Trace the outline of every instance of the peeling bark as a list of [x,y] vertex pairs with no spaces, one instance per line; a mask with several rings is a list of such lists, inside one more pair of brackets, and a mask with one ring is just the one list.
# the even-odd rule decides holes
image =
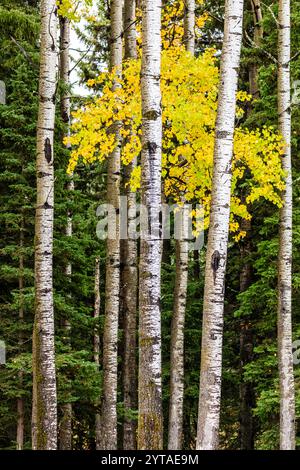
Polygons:
[[283,206],[280,212],[278,276],[278,350],[280,393],[280,450],[295,450],[295,395],[292,346],[292,222],[293,209],[292,196],[291,140],[291,110],[290,73],[290,31],[291,27],[290,10],[290,0],[279,0],[279,15],[278,20],[279,24],[278,39],[278,101],[279,129],[286,143],[282,161],[283,168],[286,173],[286,186],[283,192]]
[[33,337],[33,408],[32,439],[33,449],[46,450],[53,450],[57,448],[57,406],[54,338],[53,283],[53,225],[54,189],[53,147],[55,112],[56,73],[57,59],[56,41],[57,31],[57,10],[55,0],[42,0],[40,5],[41,17],[41,39],[39,93],[39,108],[37,128],[37,201],[35,223],[35,314]]
[[238,75],[242,37],[243,0],[226,0],[225,10],[224,39],[221,61],[218,107],[215,135],[214,163],[210,220],[206,261],[203,317],[201,359],[199,409],[196,447],[200,450],[212,450],[218,448],[221,393],[224,296],[230,210],[231,182],[231,166],[233,150],[233,139]]
[[160,309],[161,263],[161,242],[159,230],[160,226],[161,194],[161,167],[162,133],[160,76],[161,70],[161,0],[144,0],[142,4],[143,17],[142,22],[142,32],[143,36],[141,81],[143,126],[142,139],[142,161],[141,196],[142,204],[148,209],[148,234],[143,231],[141,242],[139,296],[139,311],[140,315],[139,332],[139,396],[138,449],[143,450],[162,449],[163,443],[162,404],[161,361],[161,314]]

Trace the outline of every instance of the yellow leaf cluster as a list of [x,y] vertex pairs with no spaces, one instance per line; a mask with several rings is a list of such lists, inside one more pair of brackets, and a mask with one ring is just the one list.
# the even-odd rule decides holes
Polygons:
[[[162,53],[162,69],[161,76],[163,132],[162,173],[165,196],[169,201],[176,202],[183,201],[201,203],[203,207],[204,223],[206,228],[209,223],[214,147],[215,124],[217,111],[217,100],[219,73],[213,48],[209,49],[195,58],[182,47],[182,32],[174,26],[173,45],[165,35],[165,48]],[[72,147],[72,153],[67,172],[72,173],[80,160],[86,164],[107,159],[116,146],[116,133],[122,137],[121,159],[125,166],[140,155],[142,126],[140,77],[141,59],[125,61],[121,79],[117,70],[102,73],[95,79],[89,80],[88,85],[94,88],[96,96],[73,114],[72,133],[68,140]],[[240,230],[240,219],[251,219],[251,208],[254,202],[263,198],[280,207],[281,203],[281,193],[284,188],[284,174],[281,164],[281,155],[283,151],[283,139],[271,128],[249,130],[238,127],[235,132],[234,141],[234,154],[232,166],[232,188],[230,230],[237,241],[246,234]],[[177,10],[166,8],[164,20],[169,27],[175,19],[183,13],[183,1],[173,1],[177,6]],[[252,98],[245,92],[240,90],[237,95],[237,116],[242,115],[242,104]],[[132,173],[131,190],[138,191],[140,184],[141,168],[137,166]]]

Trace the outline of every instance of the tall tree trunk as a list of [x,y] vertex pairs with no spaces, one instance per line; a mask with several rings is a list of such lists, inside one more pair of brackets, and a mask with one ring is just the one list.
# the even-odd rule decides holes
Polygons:
[[[240,369],[241,373],[240,394],[240,446],[241,450],[253,450],[254,446],[254,437],[253,414],[252,410],[254,407],[255,402],[253,384],[243,379],[244,369],[245,365],[250,363],[253,358],[253,335],[251,323],[251,319],[243,318],[240,323]],[[247,231],[247,237],[242,244],[240,252],[242,264],[242,269],[240,275],[240,292],[246,291],[251,283],[252,273],[251,265],[247,259],[252,248],[250,240],[251,224],[250,220],[243,220],[241,229]],[[254,28],[254,42],[256,46],[260,46],[263,36],[262,13],[260,0],[250,0],[253,18]],[[249,66],[249,92],[255,100],[259,97],[258,70],[259,69],[256,59]],[[249,106],[248,114],[250,115],[252,111],[252,106]]]
[[[94,354],[94,361],[97,367],[98,372],[99,371],[100,361],[100,346],[99,321],[101,304],[100,287],[100,259],[96,257],[95,264],[95,270],[94,303],[94,320],[96,321],[96,325],[94,335],[94,348],[93,346]],[[97,410],[95,417],[95,432],[96,450],[101,450],[101,415]],[[99,403],[96,403],[97,408]]]
[[184,39],[186,50],[190,52],[194,55],[195,53],[195,0],[185,0],[184,5],[185,3],[184,25]]
[[286,144],[282,161],[283,167],[286,173],[286,185],[283,195],[283,206],[280,212],[279,247],[279,253],[278,268],[279,272],[278,287],[278,349],[280,392],[280,448],[284,450],[295,449],[295,399],[292,346],[292,308],[291,304],[292,292],[292,186],[291,151],[291,118],[290,85],[290,0],[279,0],[279,7],[278,56],[278,99],[279,129],[284,139]]
[[[243,377],[245,365],[253,361],[253,334],[251,320],[246,317],[241,319],[240,324],[240,372],[241,376],[240,391],[240,444],[241,450],[254,450],[253,410],[255,401],[253,385],[250,381],[245,381]],[[251,264],[248,258],[252,248],[249,236],[251,229],[251,221],[243,220],[241,228],[247,232],[247,237],[242,243],[240,251],[241,260],[243,264],[240,275],[240,292],[245,292],[251,284],[252,274],[252,269]]]
[[[19,334],[19,352],[22,353],[23,333],[22,329],[24,320],[24,257],[23,253],[24,243],[24,216],[23,211],[21,215],[20,238],[20,250],[21,250],[19,262],[19,326],[21,330]],[[17,427],[16,446],[17,450],[23,450],[24,444],[24,400],[21,396],[17,400]],[[23,387],[23,372],[21,369],[18,373],[19,385],[21,390]]]
[[[124,177],[125,193],[127,197],[128,233],[128,238],[122,241],[123,246],[122,275],[121,282],[123,306],[122,306],[124,321],[124,359],[123,376],[124,398],[124,409],[125,415],[123,433],[123,446],[124,450],[132,450],[136,449],[136,421],[129,417],[130,413],[137,408],[137,363],[136,352],[137,318],[137,285],[138,281],[137,262],[137,242],[133,237],[131,233],[131,226],[136,217],[136,194],[131,191],[129,183],[132,171],[136,164],[136,157],[132,163],[125,167],[124,172]],[[136,4],[135,0],[125,0],[124,7],[124,28],[125,50],[125,59],[136,59],[137,55],[136,32],[135,24],[136,16]]]
[[227,0],[225,8],[224,38],[221,63],[218,108],[215,135],[214,166],[213,174],[210,222],[206,260],[201,359],[199,408],[197,438],[196,449],[205,450],[212,450],[218,448],[221,391],[223,323],[225,277],[227,254],[230,208],[231,184],[231,165],[233,150],[233,139],[238,75],[242,37],[243,0]]
[[39,93],[39,108],[37,128],[37,200],[35,224],[35,299],[36,303],[33,338],[33,449],[52,450],[57,448],[57,406],[54,337],[53,284],[53,226],[54,204],[54,182],[53,147],[55,112],[56,71],[57,59],[56,41],[57,31],[57,9],[55,0],[42,0],[40,8],[41,14],[41,39]]
[[[69,57],[70,37],[70,21],[65,17],[59,17],[60,29],[60,79],[64,87],[62,96],[61,97],[61,115],[62,121],[67,125],[67,131],[63,133],[62,138],[68,136],[70,132],[70,100],[69,79],[70,61]],[[60,424],[59,435],[59,446],[60,450],[72,450],[72,403],[66,403],[61,406],[62,416]],[[72,214],[68,213],[66,229],[66,237],[72,237],[73,225],[72,218]],[[63,324],[66,339],[70,346],[71,325],[67,319],[64,319]],[[72,264],[69,260],[65,269],[66,277],[69,283],[71,281],[72,273]],[[70,175],[67,188],[70,192],[74,190],[74,184],[72,176]]]
[[[188,277],[188,258],[189,245],[187,228],[183,217],[181,229],[180,239],[176,240],[176,270],[174,299],[173,314],[171,328],[170,374],[170,393],[169,416],[168,450],[180,450],[182,446],[182,442],[184,383],[184,332]],[[195,49],[195,0],[189,0],[185,2],[184,30],[185,28],[185,46],[187,50],[194,55]]]
[[[251,7],[253,16],[254,26],[254,43],[258,46],[260,45],[263,38],[263,28],[262,21],[263,19],[260,0],[251,0]],[[255,100],[259,97],[258,74],[258,64],[255,62],[251,62],[249,70],[249,75],[250,93]]]
[[[104,326],[103,347],[103,381],[102,414],[101,418],[102,426],[102,431],[101,445],[104,450],[115,450],[117,447],[117,373],[118,351],[118,331],[120,276],[120,244],[119,221],[120,193],[120,144],[118,143],[109,158],[108,165],[107,188],[107,202],[115,208],[116,212],[116,233],[112,239],[108,238],[107,243],[106,286],[105,322]],[[122,0],[112,0],[110,5],[111,17],[111,21],[110,68],[117,67],[120,75],[121,73],[122,61],[122,8],[123,4]],[[120,127],[118,123],[114,126],[113,132],[115,132],[117,139],[120,143]]]
[[148,212],[148,219],[149,234],[145,233],[147,229],[143,227],[141,243],[140,265],[139,300],[140,323],[139,328],[139,410],[138,433],[138,448],[142,450],[162,449],[163,441],[161,365],[161,323],[160,300],[161,270],[160,262],[161,258],[161,243],[159,229],[160,223],[161,197],[161,166],[162,132],[160,76],[161,66],[161,0],[144,0],[142,5],[143,15],[142,23],[143,39],[142,48],[143,52],[141,78],[143,127],[142,140],[142,158],[141,199]]
[[170,387],[169,422],[168,450],[180,450],[182,446],[183,409],[184,387],[184,331],[186,304],[188,275],[188,251],[189,243],[183,227],[182,239],[176,240],[176,271],[173,314],[171,329]]

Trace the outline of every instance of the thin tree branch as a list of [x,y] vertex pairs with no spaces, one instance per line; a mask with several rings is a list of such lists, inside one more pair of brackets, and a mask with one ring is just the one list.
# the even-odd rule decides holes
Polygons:
[[259,50],[269,57],[274,63],[278,64],[278,60],[270,53],[261,47],[259,46],[251,39],[246,30],[244,32],[246,37],[249,42],[254,48]]
[[27,52],[18,42],[13,36],[10,36],[10,37],[12,41],[19,49],[30,64],[33,68],[38,69],[37,65],[35,64],[34,63],[30,57]]

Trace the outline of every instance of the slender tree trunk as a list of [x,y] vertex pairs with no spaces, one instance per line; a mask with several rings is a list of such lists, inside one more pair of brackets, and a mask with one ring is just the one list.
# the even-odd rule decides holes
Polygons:
[[[254,26],[254,43],[258,46],[260,45],[263,38],[263,27],[262,23],[263,19],[260,0],[251,0],[251,7],[253,16]],[[258,74],[258,63],[254,62],[250,64],[249,73],[250,94],[251,94],[255,100],[259,97]]]
[[[120,193],[120,144],[117,144],[108,161],[107,196],[107,202],[115,208],[116,212],[116,233],[112,238],[108,238],[107,243],[106,286],[105,322],[104,326],[103,347],[103,383],[102,414],[101,418],[102,426],[102,432],[101,445],[104,450],[115,450],[117,447],[117,373],[118,351],[118,329],[119,307],[120,281],[120,244],[119,221]],[[111,17],[111,51],[110,64],[111,68],[117,67],[121,75],[122,59],[122,0],[112,0],[110,5]],[[113,131],[117,137],[117,141],[120,141],[119,124],[115,124]]]
[[[171,328],[170,382],[169,424],[168,445],[168,450],[180,450],[182,446],[183,429],[183,409],[184,387],[184,332],[186,305],[188,278],[188,255],[189,245],[187,228],[183,217],[181,230],[180,239],[176,240],[176,270],[174,300],[173,313]],[[185,46],[187,50],[194,55],[195,51],[195,0],[187,0],[185,3],[185,15],[184,19],[185,35]]]
[[185,0],[185,4],[184,27],[184,39],[186,50],[190,52],[194,55],[195,53],[195,0]]
[[144,450],[161,449],[163,444],[161,364],[161,314],[160,310],[161,260],[161,241],[159,232],[161,203],[161,165],[162,133],[160,75],[161,65],[161,0],[144,0],[142,5],[143,15],[142,23],[143,39],[143,52],[141,78],[143,124],[142,145],[141,201],[148,212],[148,229],[144,226],[142,232],[140,260],[139,307],[140,316],[139,335],[139,410],[138,433],[138,448]]
[[[251,322],[251,319],[245,317],[240,322],[240,372],[241,376],[240,391],[240,444],[241,450],[254,450],[254,443],[253,410],[255,401],[253,385],[250,381],[245,381],[243,377],[245,365],[253,361],[253,334]],[[247,259],[252,249],[251,242],[249,238],[249,234],[251,229],[251,221],[244,220],[241,229],[245,230],[248,234],[246,239],[242,243],[240,252],[242,263],[243,263],[240,275],[240,292],[245,292],[251,284],[252,274],[252,269],[250,261]]]
[[[24,217],[23,212],[21,216],[20,237],[20,248],[21,252],[19,262],[19,325],[21,329],[19,336],[19,352],[22,353],[23,333],[22,329],[24,320],[24,256],[22,251],[24,247]],[[21,396],[17,400],[17,434],[16,439],[17,447],[16,445],[17,450],[23,450],[24,444],[24,400]],[[18,373],[18,375],[20,390],[23,388],[23,372],[21,369]]]
[[[93,346],[94,354],[94,361],[99,372],[100,360],[100,346],[99,321],[101,304],[100,287],[100,259],[96,257],[95,264],[95,279],[94,294],[95,298],[94,305],[94,320],[96,321],[96,325],[94,335],[94,348]],[[99,412],[96,412],[95,419],[95,432],[96,450],[101,450],[101,416]],[[99,403],[96,403],[97,408]]]
[[278,349],[280,392],[280,450],[293,450],[295,446],[295,399],[292,346],[292,308],[291,304],[292,292],[292,182],[291,155],[291,125],[290,80],[290,0],[279,0],[278,61],[278,99],[279,129],[286,143],[284,154],[282,158],[283,167],[286,173],[286,185],[283,195],[283,206],[280,212],[279,247],[279,253],[278,268],[279,272],[278,287]]
[[204,300],[201,359],[199,408],[197,438],[196,448],[202,450],[212,450],[218,447],[221,392],[224,294],[230,209],[231,183],[231,165],[233,150],[233,140],[237,85],[242,36],[243,0],[227,0],[225,7],[224,39],[221,62],[218,108],[215,135],[214,164],[210,221],[206,259]]
[[[125,194],[127,198],[128,234],[128,238],[122,241],[123,248],[122,252],[123,256],[122,265],[121,283],[122,295],[122,309],[124,320],[124,360],[123,365],[124,409],[125,415],[123,433],[123,446],[124,450],[132,450],[136,449],[136,430],[137,426],[136,421],[129,417],[131,412],[137,408],[137,367],[136,346],[137,324],[137,285],[138,281],[137,264],[137,242],[133,237],[131,230],[132,223],[136,217],[136,194],[131,191],[129,184],[131,173],[136,164],[136,157],[132,163],[125,167],[124,172],[124,180]],[[135,0],[125,0],[124,7],[124,29],[125,51],[125,59],[136,59],[137,55],[136,32],[135,24],[136,16],[136,4]]]
[[182,446],[183,422],[184,375],[184,331],[186,304],[188,275],[188,250],[189,244],[187,235],[183,229],[182,238],[176,241],[176,271],[173,314],[171,329],[170,389],[169,420],[168,450],[180,450]]
[[[254,450],[254,437],[253,410],[255,403],[254,389],[252,383],[243,379],[244,367],[253,360],[253,333],[251,323],[251,319],[243,318],[240,323],[240,369],[241,373],[240,394],[240,444],[241,450]],[[247,259],[252,249],[250,239],[251,225],[251,221],[243,220],[241,229],[247,231],[247,237],[243,243],[240,252],[242,264],[242,269],[240,275],[240,292],[246,291],[251,283],[252,273],[251,265]],[[260,0],[251,0],[251,7],[254,25],[254,43],[258,46],[260,46],[263,36],[262,14]],[[249,91],[254,99],[259,98],[258,63],[255,61],[249,64]],[[252,113],[252,106],[249,106],[248,114]]]
[[[67,126],[67,132],[62,134],[63,140],[70,132],[70,116],[69,79],[70,61],[69,57],[70,37],[70,21],[65,17],[59,17],[60,29],[60,78],[64,87],[63,93],[61,97],[61,116],[62,120]],[[62,417],[60,422],[59,437],[59,446],[60,450],[72,450],[72,403],[66,403],[61,406]],[[66,341],[70,344],[71,324],[66,318],[63,322],[63,327],[65,331]],[[73,226],[71,213],[69,213],[67,218],[66,233],[66,237],[72,237]],[[72,264],[69,260],[65,269],[66,277],[69,283],[71,281],[72,273]],[[74,184],[72,176],[70,175],[67,188],[70,192],[74,190]]]
[[33,337],[33,449],[50,450],[57,448],[57,406],[54,337],[53,284],[53,234],[54,188],[53,147],[55,112],[56,71],[57,59],[56,41],[57,31],[57,10],[55,0],[41,0],[41,40],[39,94],[39,109],[37,129],[37,200],[35,226],[35,294],[36,304]]

